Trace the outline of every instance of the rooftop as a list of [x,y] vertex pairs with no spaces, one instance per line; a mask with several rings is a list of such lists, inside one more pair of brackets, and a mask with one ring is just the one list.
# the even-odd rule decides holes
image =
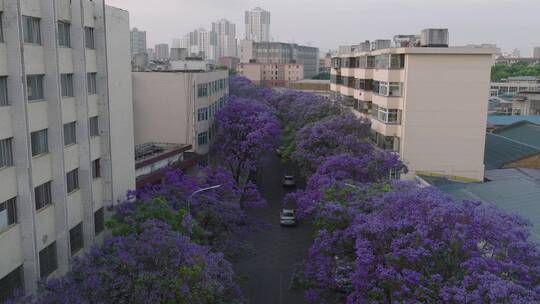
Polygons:
[[540,149],[540,124],[536,124],[526,121],[522,121],[500,128],[494,131],[495,134],[499,135],[512,140]]
[[490,170],[486,171],[486,178],[490,181],[483,183],[461,183],[430,178],[422,177],[432,185],[449,194],[455,201],[470,200],[478,200],[488,204],[492,204],[505,211],[519,215],[529,220],[533,224],[531,231],[534,239],[540,242],[540,170],[511,168],[507,169]]
[[168,143],[161,143],[149,142],[151,143],[146,143],[135,146],[135,159],[137,163],[145,161],[163,155],[172,151],[184,150],[185,151],[191,149],[191,145],[184,144]]
[[533,123],[540,124],[540,115],[535,115],[533,116],[488,116],[488,125],[502,126],[503,125],[510,125],[520,121],[528,121]]
[[330,80],[326,80],[312,79],[304,79],[296,81],[291,81],[291,83],[302,83],[319,84],[330,84]]
[[484,162],[487,170],[503,168],[506,164],[540,153],[540,148],[535,147],[497,134],[487,133],[486,136],[486,140]]

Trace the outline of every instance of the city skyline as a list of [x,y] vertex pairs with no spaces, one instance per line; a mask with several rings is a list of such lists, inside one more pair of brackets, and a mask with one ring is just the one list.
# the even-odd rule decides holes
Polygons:
[[[531,29],[538,25],[535,13],[540,8],[540,4],[525,0],[517,0],[510,3],[504,0],[487,1],[483,0],[469,1],[464,0],[431,2],[424,0],[414,0],[404,3],[391,0],[365,1],[361,3],[345,0],[339,0],[329,8],[326,2],[301,0],[293,2],[280,0],[268,1],[231,0],[226,2],[207,0],[197,2],[162,0],[160,6],[148,6],[146,1],[138,0],[105,0],[108,4],[129,10],[131,18],[131,27],[137,27],[148,32],[148,45],[162,43],[171,44],[174,38],[179,38],[186,33],[200,27],[210,28],[213,21],[225,18],[236,24],[238,40],[244,38],[244,12],[258,6],[272,13],[272,25],[270,35],[274,41],[291,42],[319,47],[322,52],[335,49],[340,45],[358,43],[367,39],[390,38],[397,32],[406,34],[415,32],[418,28],[435,27],[449,28],[451,33],[450,40],[451,45],[459,45],[485,43],[495,43],[505,53],[517,47],[523,56],[532,56],[533,47],[540,45],[540,39],[529,34]],[[294,23],[292,30],[290,21],[298,17],[298,10],[303,10],[302,16],[310,16]],[[331,24],[331,35],[326,35]],[[353,35],[349,29],[357,29]],[[182,18],[177,18],[180,11]],[[320,22],[326,18],[328,22]]]

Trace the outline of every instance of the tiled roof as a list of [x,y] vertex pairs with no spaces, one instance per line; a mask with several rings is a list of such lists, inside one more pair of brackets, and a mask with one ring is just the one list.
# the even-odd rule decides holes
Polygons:
[[540,170],[511,168],[511,169],[490,170],[486,171],[486,178],[491,179],[491,181],[483,183],[455,183],[457,182],[432,184],[441,190],[451,195],[455,201],[470,200],[477,200],[494,205],[501,209],[511,213],[520,215],[530,221],[533,225],[531,231],[535,240],[540,241]]
[[488,116],[488,125],[502,126],[503,125],[510,125],[517,122],[522,121],[528,121],[533,123],[540,124],[540,115],[524,116],[501,116],[492,115]]
[[540,153],[540,148],[522,143],[518,141],[496,134],[486,133],[486,143],[484,160],[487,170],[503,168],[502,167],[506,164]]
[[535,147],[540,148],[540,125],[528,122],[519,122],[500,129],[495,130],[494,133],[507,138],[529,145]]

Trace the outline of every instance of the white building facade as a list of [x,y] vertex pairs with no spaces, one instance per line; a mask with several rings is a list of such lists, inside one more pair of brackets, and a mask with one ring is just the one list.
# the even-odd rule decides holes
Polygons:
[[39,279],[62,274],[69,270],[71,258],[81,254],[104,238],[104,222],[108,215],[108,207],[123,199],[127,190],[135,187],[133,123],[132,115],[129,14],[125,11],[105,6],[103,0],[5,0],[0,3],[3,39],[0,44],[0,301],[4,300],[16,287],[31,292],[35,290]]
[[155,60],[162,61],[169,59],[169,46],[170,45],[162,43],[164,44],[157,44],[155,45],[155,49],[154,56]]
[[271,16],[270,12],[260,8],[261,7],[257,7],[245,12],[245,40],[251,40],[257,42],[266,42],[270,41],[270,26]]
[[151,142],[182,144],[191,145],[196,153],[202,155],[208,154],[210,145],[217,135],[217,128],[214,118],[215,113],[225,105],[228,92],[228,71],[218,70],[220,71],[180,72],[133,72],[133,90],[135,133],[135,141],[136,145]]

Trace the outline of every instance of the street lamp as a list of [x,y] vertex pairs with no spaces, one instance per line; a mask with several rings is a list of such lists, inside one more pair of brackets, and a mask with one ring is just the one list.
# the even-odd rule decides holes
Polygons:
[[187,197],[186,202],[187,200],[187,211],[189,215],[191,215],[190,211],[191,207],[191,200],[193,196],[199,193],[215,189],[219,188],[223,185],[217,185],[213,186],[201,189],[195,191]]

